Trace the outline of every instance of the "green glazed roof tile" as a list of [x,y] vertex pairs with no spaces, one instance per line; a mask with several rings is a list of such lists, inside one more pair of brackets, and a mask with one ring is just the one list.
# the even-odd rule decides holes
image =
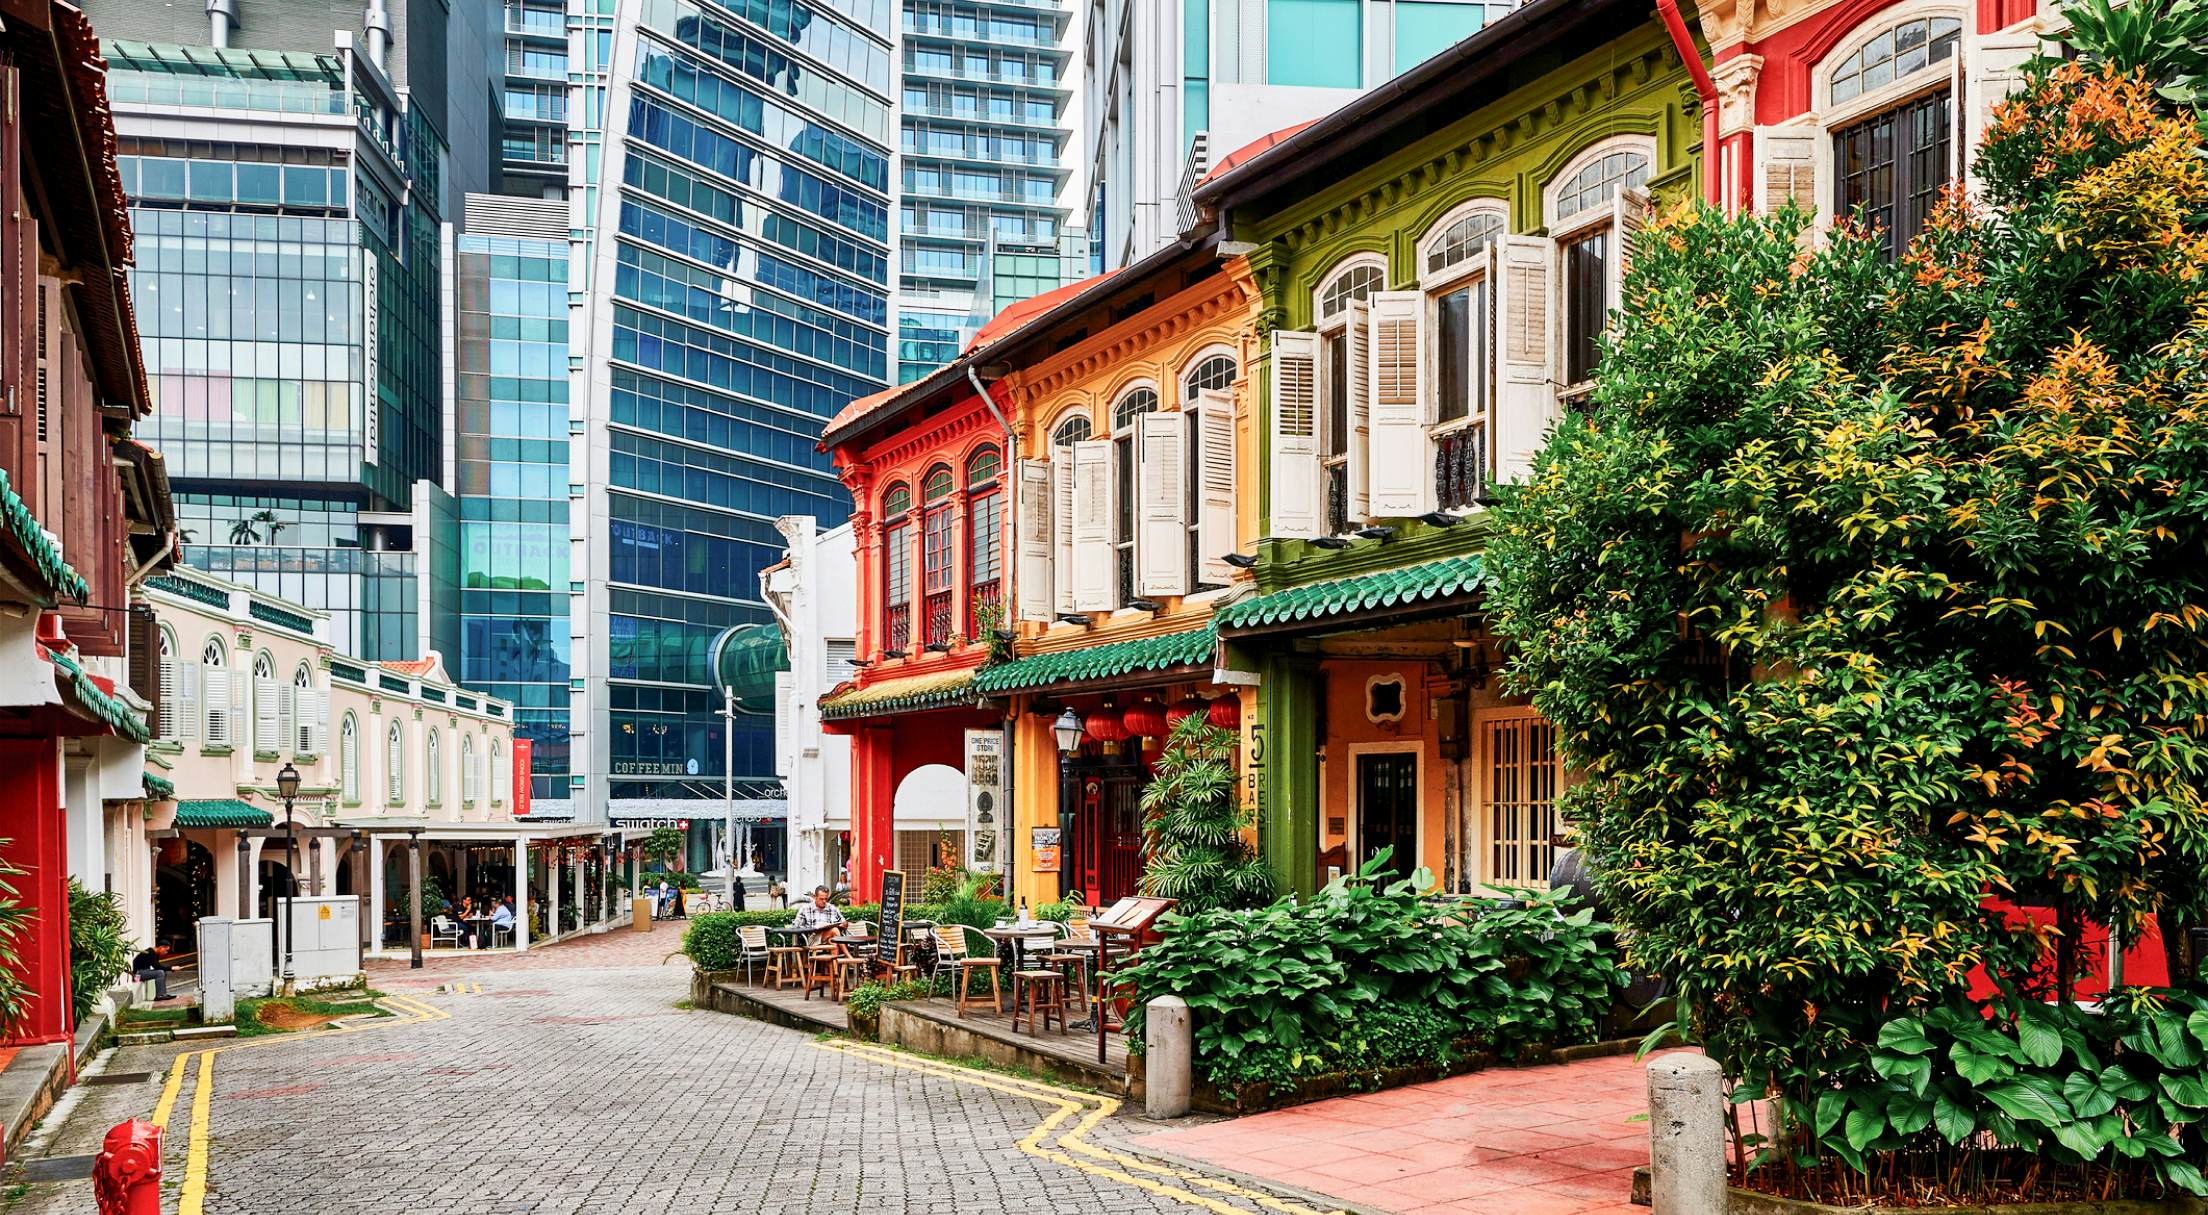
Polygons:
[[89,583],[67,563],[58,541],[38,521],[28,505],[10,486],[5,471],[0,469],[0,525],[26,552],[54,592],[81,604],[89,598]]
[[914,676],[888,679],[859,688],[825,697],[821,703],[822,718],[829,720],[844,720],[973,704],[975,677],[973,668],[963,667]]
[[1405,606],[1477,590],[1485,580],[1480,555],[1469,554],[1403,567],[1287,588],[1235,602],[1221,608],[1216,615],[1217,628],[1229,632],[1258,629],[1280,624],[1328,618],[1388,607]]
[[1216,631],[1208,620],[1202,627],[1138,639],[1095,646],[1036,654],[983,670],[974,680],[975,691],[985,694],[1003,694],[1070,681],[1087,681],[1209,663],[1216,650]]
[[175,791],[174,782],[151,771],[145,771],[142,776],[143,786],[149,797],[158,800],[173,798]]
[[270,812],[236,799],[180,800],[175,820],[176,828],[218,828],[263,827],[272,825],[273,817]]
[[117,735],[134,742],[144,743],[150,740],[151,734],[142,716],[120,700],[100,687],[97,682],[74,661],[64,655],[48,652],[48,656],[63,677],[58,683],[77,703],[79,707],[114,730]]

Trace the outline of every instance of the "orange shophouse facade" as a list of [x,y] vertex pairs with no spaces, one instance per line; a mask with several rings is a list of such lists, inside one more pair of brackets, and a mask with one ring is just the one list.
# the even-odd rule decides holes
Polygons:
[[967,379],[943,369],[921,381],[853,402],[826,428],[823,444],[852,495],[858,590],[855,676],[821,699],[823,728],[851,737],[849,877],[855,900],[877,899],[883,870],[915,870],[937,863],[947,842],[957,864],[998,869],[997,836],[966,831],[966,732],[1000,728],[1000,716],[979,708],[972,681],[1004,623],[1009,486],[1004,428]]

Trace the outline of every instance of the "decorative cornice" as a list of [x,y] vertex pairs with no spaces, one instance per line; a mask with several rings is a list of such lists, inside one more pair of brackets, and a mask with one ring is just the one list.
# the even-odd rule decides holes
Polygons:
[[1232,275],[1217,275],[1144,310],[1129,319],[1038,364],[1022,376],[1025,397],[1032,401],[1052,400],[1061,393],[1124,367],[1131,362],[1156,360],[1161,347],[1185,342],[1192,337],[1231,341],[1231,336],[1215,332],[1223,322],[1243,320],[1249,300]]

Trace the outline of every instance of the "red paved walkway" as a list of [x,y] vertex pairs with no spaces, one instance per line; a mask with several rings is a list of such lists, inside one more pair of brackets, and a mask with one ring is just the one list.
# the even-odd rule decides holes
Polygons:
[[1335,1099],[1218,1123],[1143,1136],[1141,1146],[1213,1164],[1228,1170],[1401,1215],[1647,1215],[1629,1202],[1632,1170],[1648,1162],[1645,1090],[1645,1064],[1623,1055],[1552,1067],[1496,1069],[1416,1086]]

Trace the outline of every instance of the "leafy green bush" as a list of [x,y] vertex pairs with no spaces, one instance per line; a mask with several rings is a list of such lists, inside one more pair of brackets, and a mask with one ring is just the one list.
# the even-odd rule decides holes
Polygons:
[[689,957],[695,968],[708,971],[725,971],[737,968],[741,947],[738,930],[745,922],[744,917],[765,913],[737,912],[710,912],[692,916],[681,939],[680,951]]
[[1172,727],[1142,795],[1144,864],[1141,885],[1143,894],[1174,899],[1184,915],[1217,908],[1256,907],[1270,901],[1276,888],[1272,870],[1257,856],[1244,834],[1252,823],[1237,791],[1235,765],[1240,742],[1235,732],[1211,725],[1203,714],[1191,714]]
[[902,980],[894,983],[870,980],[853,989],[846,1001],[847,1012],[855,1019],[878,1019],[882,1005],[890,1002],[917,1000],[950,994],[950,976],[945,974],[928,978]]
[[68,878],[68,911],[73,1018],[79,1022],[89,1015],[115,979],[127,971],[136,946],[127,933],[127,919],[120,900],[112,893],[88,891],[75,877]]
[[655,893],[663,879],[671,888],[685,890],[702,890],[701,880],[694,874],[686,871],[645,872],[642,879],[645,893]]
[[1197,1073],[1219,1085],[1283,1079],[1335,1067],[1390,1066],[1389,1059],[1439,1058],[1437,1043],[1470,1042],[1507,1056],[1531,1054],[1550,1046],[1591,1040],[1600,1013],[1607,1009],[1626,976],[1595,944],[1605,930],[1567,889],[1548,893],[1506,892],[1527,904],[1522,912],[1499,909],[1500,899],[1436,904],[1419,897],[1430,873],[1379,886],[1383,855],[1353,878],[1338,878],[1308,901],[1283,900],[1258,909],[1222,909],[1170,917],[1163,941],[1147,947],[1119,977],[1137,993],[1127,1037],[1132,1048],[1141,1042],[1142,1003],[1168,993],[1186,1000],[1193,1012]]

